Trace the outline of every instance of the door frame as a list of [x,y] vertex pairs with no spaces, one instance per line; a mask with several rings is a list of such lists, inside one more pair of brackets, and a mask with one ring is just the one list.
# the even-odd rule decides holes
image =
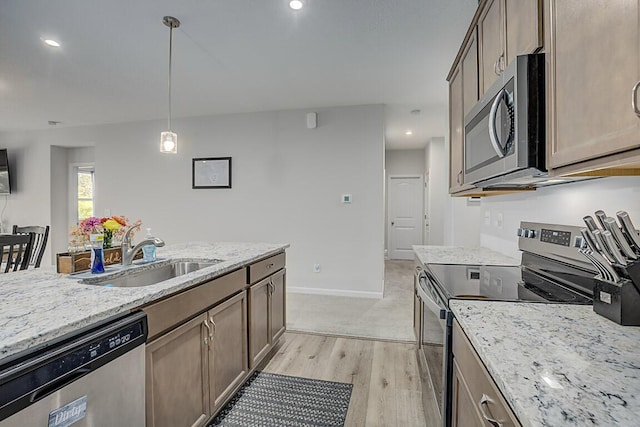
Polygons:
[[425,227],[424,196],[424,189],[425,183],[423,174],[393,174],[387,176],[386,189],[387,194],[386,201],[387,202],[385,220],[385,226],[387,229],[387,255],[386,259],[393,259],[391,256],[391,237],[392,231],[390,221],[390,214],[391,206],[389,202],[390,197],[389,196],[391,189],[390,183],[393,178],[405,178],[418,179],[422,188],[420,192],[421,201],[420,206],[421,206],[420,213],[420,240],[421,244],[424,244]]

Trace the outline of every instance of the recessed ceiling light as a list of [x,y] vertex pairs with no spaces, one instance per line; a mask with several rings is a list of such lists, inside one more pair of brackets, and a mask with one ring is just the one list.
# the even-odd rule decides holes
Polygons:
[[421,111],[420,109],[415,109],[410,111],[410,113],[413,115],[418,115],[422,112]]
[[405,133],[405,135],[409,135],[407,136],[413,135],[413,132],[411,130],[407,130]]
[[300,10],[303,6],[303,4],[301,0],[291,0],[289,3],[289,7],[294,10]]
[[55,40],[51,39],[44,39],[43,37],[42,41],[49,46],[54,47],[59,47],[61,46],[60,43]]

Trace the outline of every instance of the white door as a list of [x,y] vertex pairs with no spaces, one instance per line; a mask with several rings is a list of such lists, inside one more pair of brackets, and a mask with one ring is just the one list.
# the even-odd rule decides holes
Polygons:
[[390,259],[414,259],[414,253],[411,245],[422,245],[422,239],[423,191],[422,176],[390,176],[388,186],[388,219]]

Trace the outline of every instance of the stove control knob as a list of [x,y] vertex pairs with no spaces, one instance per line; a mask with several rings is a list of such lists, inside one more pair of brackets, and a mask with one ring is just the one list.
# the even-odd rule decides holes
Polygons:
[[518,228],[517,231],[517,236],[523,237],[524,235],[524,229],[520,228]]
[[535,230],[531,229],[526,229],[525,232],[525,237],[528,238],[535,238],[536,236]]
[[579,248],[587,247],[586,246],[583,237],[579,236],[576,236],[575,240],[574,247]]

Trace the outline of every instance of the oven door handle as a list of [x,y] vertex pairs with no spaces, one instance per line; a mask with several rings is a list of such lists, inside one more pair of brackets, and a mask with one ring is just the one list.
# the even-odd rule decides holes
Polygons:
[[[420,284],[417,288],[418,295],[424,304],[428,306],[429,310],[436,314],[440,319],[446,319],[446,309],[442,307],[433,300],[424,290]],[[421,276],[420,281],[427,278],[425,276]]]

